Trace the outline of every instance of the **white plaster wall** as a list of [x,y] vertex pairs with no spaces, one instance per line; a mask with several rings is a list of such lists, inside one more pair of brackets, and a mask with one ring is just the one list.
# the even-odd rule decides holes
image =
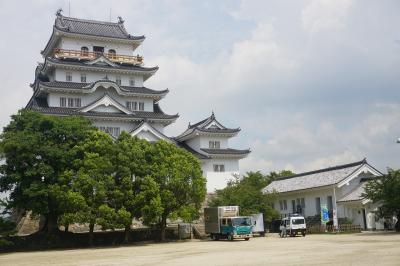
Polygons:
[[81,103],[82,107],[92,103],[104,95],[106,91],[111,97],[122,105],[126,107],[126,101],[131,101],[144,102],[144,111],[153,112],[153,100],[149,98],[130,97],[118,95],[114,88],[107,89],[100,87],[94,92],[89,94],[77,93],[52,93],[48,95],[48,103],[50,107],[59,107],[60,103],[60,97],[81,97]]
[[363,173],[356,177],[347,184],[344,185],[336,190],[337,195],[338,199],[348,194],[360,185],[360,180],[364,177],[366,176]]
[[[321,204],[327,204],[327,197],[332,195],[333,205],[334,203],[333,187],[328,187],[330,188],[325,188],[298,192],[290,193],[279,193],[274,203],[274,208],[283,215],[286,214],[293,213],[292,204],[292,200],[296,200],[298,198],[304,198],[305,202],[304,214],[306,217],[311,216],[317,215],[316,203],[315,198],[319,197]],[[287,210],[280,210],[280,206],[279,201],[282,200],[287,200]],[[297,200],[296,203],[297,206]]]
[[204,148],[208,149],[209,147],[209,141],[220,141],[220,147],[221,149],[225,149],[229,147],[228,144],[228,140],[227,138],[219,137],[198,136],[186,141],[186,143],[192,148],[197,151],[202,151],[199,149]]
[[164,125],[160,123],[151,123],[152,126],[156,129],[162,133],[164,132]]
[[125,131],[129,133],[131,131],[137,126],[137,123],[127,122],[114,121],[96,120],[92,120],[93,125],[97,127],[103,126],[107,127],[118,127],[120,128],[120,132]]
[[116,81],[116,77],[119,76],[121,77],[121,85],[124,86],[130,86],[130,78],[134,78],[135,80],[135,87],[142,87],[143,85],[143,76],[139,75],[122,75],[124,74],[119,75],[112,73],[85,71],[80,72],[78,71],[71,71],[63,69],[57,68],[55,71],[55,78],[51,77],[50,80],[52,80],[64,82],[66,81],[66,73],[68,72],[72,74],[72,82],[75,82],[80,83],[81,81],[81,74],[86,74],[86,83],[90,83],[103,79],[107,76],[108,79],[112,81]]
[[200,151],[200,137],[198,136],[195,137],[186,141],[186,144],[190,146],[193,149],[197,151]]
[[144,139],[150,142],[155,142],[159,140],[158,138],[151,133],[147,131],[143,131],[139,132],[136,136],[139,138]]
[[63,49],[72,50],[81,50],[81,47],[84,46],[88,47],[90,52],[93,52],[93,46],[99,46],[104,47],[104,52],[108,52],[109,49],[113,49],[115,50],[117,54],[126,55],[133,55],[134,48],[132,45],[126,44],[117,43],[113,43],[109,41],[105,42],[94,40],[77,39],[75,38],[63,37],[62,36],[60,44],[59,42],[59,48]]
[[225,149],[228,148],[228,138],[218,137],[200,136],[200,147],[203,148],[209,148],[209,141],[220,141],[220,147],[221,149]]
[[[238,175],[239,173],[239,159],[211,159],[209,160],[202,160],[202,167],[203,175],[207,180],[207,193],[214,193],[216,189],[220,189],[225,188],[227,184],[230,180],[235,179],[233,174]],[[215,164],[223,164],[225,167],[225,172],[214,172],[213,165]]]

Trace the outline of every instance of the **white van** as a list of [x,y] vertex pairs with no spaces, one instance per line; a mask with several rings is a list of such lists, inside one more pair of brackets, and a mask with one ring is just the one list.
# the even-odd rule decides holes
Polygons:
[[282,238],[283,237],[287,235],[294,236],[301,233],[304,237],[306,234],[306,225],[304,216],[296,215],[294,216],[286,217],[282,219],[281,226],[281,230],[280,234]]

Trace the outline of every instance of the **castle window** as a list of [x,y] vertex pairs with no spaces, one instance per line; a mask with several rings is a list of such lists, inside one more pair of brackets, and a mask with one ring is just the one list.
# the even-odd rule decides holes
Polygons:
[[109,127],[102,126],[98,127],[98,129],[104,132],[109,134],[110,135],[115,137],[119,137],[120,133],[120,128],[118,127]]
[[103,55],[104,51],[104,47],[98,46],[93,46],[93,52],[98,56],[99,56]]
[[127,101],[126,104],[127,109],[132,110],[137,110],[137,102]]
[[87,57],[89,55],[89,51],[88,47],[83,46],[82,48],[81,46],[81,56]]
[[60,97],[60,107],[66,107],[70,108],[77,107],[81,107],[81,99],[79,98],[72,98]]
[[140,111],[144,111],[144,102],[139,102],[139,109]]
[[223,164],[214,164],[213,166],[214,172],[225,172],[225,168]]
[[86,83],[87,82],[86,75],[87,74],[81,74],[81,83]]
[[68,98],[68,107],[74,107],[74,99],[72,98]]
[[72,82],[72,73],[71,72],[67,72],[66,75],[66,81],[68,82]]
[[129,85],[131,86],[135,86],[135,81],[134,77],[130,77],[129,81]]
[[60,107],[66,107],[66,98],[64,97],[60,97]]
[[119,85],[121,85],[121,77],[120,76],[116,76],[116,83]]
[[209,148],[212,149],[220,149],[220,141],[209,141]]
[[74,107],[81,107],[81,99],[79,98],[74,98]]
[[110,49],[108,52],[108,57],[112,59],[116,59],[116,51],[114,49]]

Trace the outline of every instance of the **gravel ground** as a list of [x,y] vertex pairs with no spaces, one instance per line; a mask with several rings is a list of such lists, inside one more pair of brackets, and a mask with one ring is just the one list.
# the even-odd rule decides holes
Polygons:
[[274,234],[263,237],[250,239],[250,241],[220,241],[194,240],[181,242],[163,243],[150,243],[126,247],[82,249],[58,251],[20,252],[0,255],[0,266],[38,265],[42,266],[51,265],[63,266],[68,265],[90,266],[129,265],[199,265],[203,266],[220,265],[353,265],[400,265],[400,234],[390,233],[371,233],[332,235],[309,235],[305,237],[286,238],[282,239]]

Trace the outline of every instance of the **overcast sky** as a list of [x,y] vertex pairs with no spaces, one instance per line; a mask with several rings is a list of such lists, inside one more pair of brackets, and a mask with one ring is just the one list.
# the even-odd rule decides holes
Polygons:
[[208,116],[213,109],[218,120],[229,127],[241,127],[242,132],[230,142],[233,148],[251,148],[252,154],[241,162],[241,171],[258,170],[265,172],[286,168],[297,172],[361,160],[366,157],[371,164],[383,171],[388,167],[400,168],[400,144],[395,143],[400,133],[400,1],[381,0],[371,1],[365,0],[255,1],[161,1],[139,0],[109,1],[50,1],[46,0],[28,1],[12,1],[0,0],[0,43],[2,62],[0,69],[1,90],[0,105],[0,126],[4,127],[17,110],[25,106],[32,94],[29,84],[33,82],[35,67],[42,59],[40,54],[51,34],[57,8],[64,8],[64,15],[68,15],[68,2],[71,6],[71,16],[99,20],[109,20],[110,14],[113,21],[122,15],[128,32],[134,35],[145,35],[146,39],[138,51],[145,59],[146,66],[160,66],[159,72],[146,82],[146,86],[158,90],[169,88],[170,92],[160,105],[169,114],[180,113],[180,118],[165,130],[169,136],[176,136],[184,130],[189,121],[193,123]]

